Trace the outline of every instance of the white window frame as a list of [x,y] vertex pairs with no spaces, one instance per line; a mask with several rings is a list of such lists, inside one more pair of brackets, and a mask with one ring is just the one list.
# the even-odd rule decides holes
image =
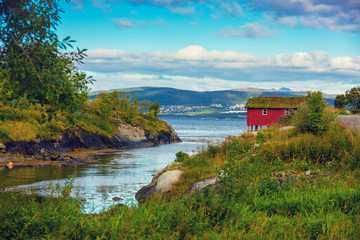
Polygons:
[[267,115],[267,109],[265,108],[266,109],[262,109],[262,115],[265,115],[263,116]]
[[290,109],[285,109],[285,115],[290,115],[291,111]]

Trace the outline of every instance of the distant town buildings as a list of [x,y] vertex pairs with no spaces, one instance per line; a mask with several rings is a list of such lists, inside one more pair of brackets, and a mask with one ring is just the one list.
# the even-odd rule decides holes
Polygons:
[[197,106],[177,105],[169,105],[161,106],[161,113],[179,113],[190,112],[199,111],[203,109],[215,109],[222,113],[236,113],[245,112],[245,105],[243,104],[238,104],[224,107],[222,104],[213,104],[206,106],[207,105]]

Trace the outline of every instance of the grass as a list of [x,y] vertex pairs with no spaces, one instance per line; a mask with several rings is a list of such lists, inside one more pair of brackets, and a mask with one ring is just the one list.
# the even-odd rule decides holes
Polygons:
[[90,134],[97,133],[109,137],[111,137],[119,133],[118,125],[121,123],[129,124],[133,126],[140,126],[152,134],[162,131],[169,132],[168,125],[164,122],[154,117],[151,113],[147,112],[148,103],[136,101],[130,103],[130,95],[123,93],[114,92],[114,95],[102,94],[99,98],[87,102],[83,107],[81,112],[71,114],[63,110],[57,110],[55,115],[48,106],[42,106],[39,104],[31,104],[24,99],[22,104],[17,106],[6,105],[0,102],[0,142],[5,143],[11,141],[21,141],[42,140],[57,139],[67,131]]
[[253,98],[249,98],[248,102],[247,102],[245,107],[248,108],[293,108],[297,109],[301,104],[305,102],[306,98],[307,97],[251,97]]
[[[360,239],[360,136],[358,132],[349,131],[338,125],[332,123],[324,134],[318,135],[297,132],[295,128],[289,131],[281,131],[276,127],[260,131],[257,136],[246,134],[239,137],[229,137],[222,144],[214,145],[209,144],[208,148],[191,157],[183,153],[177,153],[177,161],[183,163],[174,167],[184,170],[181,181],[168,193],[153,196],[137,207],[115,206],[108,211],[97,214],[86,215],[81,212],[81,202],[68,196],[72,184],[54,190],[61,192],[60,197],[41,197],[12,192],[0,192],[0,239]],[[193,182],[217,175],[220,180],[220,188],[209,188],[191,195],[186,193]]]

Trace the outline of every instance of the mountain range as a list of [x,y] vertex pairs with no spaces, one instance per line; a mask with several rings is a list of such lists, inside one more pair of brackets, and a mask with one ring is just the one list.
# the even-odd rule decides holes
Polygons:
[[[164,87],[138,87],[136,88],[112,89],[107,92],[111,92],[117,90],[128,92],[133,96],[137,95],[139,100],[148,100],[152,102],[156,101],[159,102],[162,107],[162,116],[187,117],[205,117],[228,118],[236,118],[246,116],[243,107],[250,97],[265,96],[276,96],[280,97],[301,96],[306,96],[306,91],[293,91],[288,88],[281,88],[277,90],[273,89],[247,88],[240,88],[227,90],[211,91],[198,91],[186,90]],[[333,105],[336,95],[323,94],[324,97],[329,104]],[[94,99],[102,91],[94,91],[90,93],[90,99]]]

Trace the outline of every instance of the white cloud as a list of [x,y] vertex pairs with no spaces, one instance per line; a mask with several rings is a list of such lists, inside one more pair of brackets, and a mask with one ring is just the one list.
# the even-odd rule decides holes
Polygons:
[[[348,86],[360,85],[360,56],[352,58],[347,56],[331,58],[327,52],[317,51],[280,54],[270,57],[232,51],[226,51],[208,50],[200,46],[189,46],[176,52],[155,51],[149,52],[130,52],[119,50],[109,50],[103,49],[89,50],[86,65],[81,65],[82,69],[96,73],[96,75],[101,76],[102,82],[95,82],[97,90],[107,78],[109,87],[114,84],[134,86],[146,85],[169,86],[178,87],[182,84],[190,89],[194,86],[198,89],[227,89],[246,82],[247,86],[264,86],[289,87],[293,89],[292,85],[297,85],[299,89],[303,83],[302,89],[308,89],[312,86],[316,89],[332,91],[343,89],[340,85]],[[319,81],[318,85],[313,85],[312,81]],[[112,77],[120,80],[115,84]]]
[[92,87],[91,85],[92,90],[107,90],[121,88],[126,88],[146,86],[168,87],[198,91],[208,91],[234,89],[248,87],[255,87],[265,89],[269,89],[273,88],[278,89],[282,87],[287,87],[295,91],[319,90],[329,94],[338,94],[343,93],[350,88],[354,87],[354,83],[343,81],[336,82],[329,84],[329,81],[319,80],[296,81],[286,82],[271,82],[251,80],[238,81],[213,78],[202,78],[178,76],[173,76],[149,74],[126,73],[122,72],[110,73],[86,72],[97,80]]
[[278,20],[281,25],[284,25],[290,27],[295,27],[297,24],[297,18],[295,17],[288,16],[286,17],[279,17]]
[[250,38],[271,38],[275,36],[276,36],[276,32],[271,30],[267,27],[258,23],[248,23],[248,24],[241,26],[240,27],[235,29],[230,27],[225,28],[227,29],[221,30],[218,34],[219,36],[228,37]]
[[153,26],[162,26],[167,24],[165,20],[163,18],[159,18],[153,21],[146,22],[137,20],[132,20],[124,18],[115,18],[117,19],[112,19],[112,21],[117,27],[125,29],[131,28],[135,28]]
[[[308,27],[316,27],[314,28],[324,27],[330,30],[339,31],[345,31],[360,32],[360,0],[228,0],[224,1],[218,0],[127,0],[72,0],[72,5],[74,9],[82,9],[84,5],[84,1],[90,1],[94,7],[101,9],[106,13],[111,12],[111,4],[115,2],[130,2],[139,5],[149,4],[160,7],[166,8],[176,14],[189,15],[195,15],[195,8],[207,8],[210,12],[210,16],[216,19],[228,16],[233,17],[239,17],[243,16],[243,8],[251,11],[265,13],[274,17],[281,24],[293,27],[299,24]],[[297,22],[295,17],[300,18]]]
[[122,18],[118,18],[116,19],[112,19],[113,23],[118,27],[126,29],[127,28],[134,28],[141,27],[145,26],[145,23],[141,21],[136,21],[128,19]]
[[82,10],[84,7],[84,2],[81,0],[72,0],[71,3],[71,8],[74,10]]
[[347,31],[360,32],[360,1],[356,0],[291,0],[287,1],[281,0],[248,0],[251,9],[256,11],[265,12],[272,15],[278,20],[280,24],[289,23],[288,18],[296,17],[300,17],[300,22],[307,27],[317,28],[324,27],[330,30],[341,31]]
[[238,3],[235,1],[220,1],[220,7],[224,10],[226,14],[232,17],[238,17],[243,15],[243,10],[239,3]]
[[176,8],[170,8],[170,11],[177,14],[184,15],[191,15],[193,14],[195,10],[194,7],[178,7]]

